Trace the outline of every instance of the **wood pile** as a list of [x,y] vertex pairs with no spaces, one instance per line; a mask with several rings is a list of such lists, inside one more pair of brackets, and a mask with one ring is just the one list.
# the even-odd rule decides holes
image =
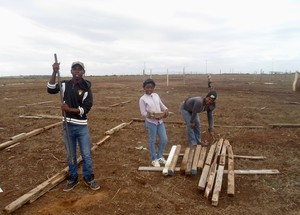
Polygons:
[[[234,158],[254,159],[254,160],[266,158],[262,156],[246,156],[234,155],[232,148],[228,140],[221,138],[210,146],[209,147],[198,145],[194,148],[187,147],[182,155],[180,153],[181,149],[181,145],[173,145],[168,156],[167,161],[164,167],[139,167],[138,170],[143,171],[162,171],[162,174],[166,176],[173,176],[175,171],[179,171],[181,174],[190,175],[197,175],[199,172],[200,178],[198,184],[198,189],[204,192],[204,197],[211,200],[212,206],[217,206],[219,202],[219,197],[222,187],[224,174],[227,174],[227,195],[232,197],[235,193],[235,174],[279,174],[279,170],[234,170]],[[179,156],[183,156],[179,167],[176,166]]]

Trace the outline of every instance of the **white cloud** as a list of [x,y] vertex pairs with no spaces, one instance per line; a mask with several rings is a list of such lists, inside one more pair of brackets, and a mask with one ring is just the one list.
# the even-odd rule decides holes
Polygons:
[[234,68],[234,72],[250,72],[262,70],[267,71],[273,70],[292,71],[299,70],[300,46],[299,36],[300,2],[293,0],[266,0],[262,1],[216,0],[209,1],[201,0],[163,0],[142,1],[138,0],[89,0],[85,1],[73,0],[61,0],[45,1],[25,0],[20,2],[10,1],[3,3],[0,7],[0,24],[2,28],[0,44],[1,69],[1,76],[16,75],[41,75],[50,74],[53,61],[53,54],[57,52],[61,67],[61,75],[69,75],[71,61],[80,60],[86,63],[89,75],[134,74],[141,74],[144,64],[148,70],[155,72],[178,71],[186,66],[186,71],[205,72],[206,66],[211,73],[222,71],[227,72]]

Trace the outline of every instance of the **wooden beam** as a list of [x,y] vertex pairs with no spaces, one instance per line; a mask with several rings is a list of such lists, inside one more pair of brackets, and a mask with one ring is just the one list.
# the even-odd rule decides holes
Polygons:
[[190,149],[190,150],[187,162],[185,173],[187,175],[191,175],[192,164],[194,155],[195,149]]
[[214,186],[212,198],[212,204],[213,206],[217,206],[219,201],[219,196],[221,189],[222,185],[223,175],[225,165],[226,157],[226,153],[227,145],[229,144],[228,140],[224,140],[224,144],[223,145],[219,162],[219,165],[217,171],[216,181]]
[[171,164],[172,161],[177,147],[176,145],[173,145],[170,151],[170,153],[168,157],[164,168],[162,172],[163,175],[168,175],[168,169]]
[[227,146],[228,154],[228,177],[227,194],[229,196],[234,196],[235,192],[235,180],[234,175],[235,177],[234,166],[234,159],[232,147],[233,146],[229,145]]
[[199,159],[202,146],[201,145],[197,145],[194,156],[192,166],[192,175],[196,175],[197,173]]
[[127,126],[128,124],[129,123],[124,123],[126,122],[122,123],[115,127],[105,132],[105,135],[110,135],[123,128]]
[[216,142],[212,145],[211,145],[210,149],[206,158],[205,164],[203,169],[201,175],[198,185],[198,187],[200,190],[204,190],[205,186],[206,186],[207,178],[209,172],[210,166],[212,159],[216,146]]
[[187,147],[185,150],[185,151],[182,161],[180,169],[181,174],[184,174],[186,169],[188,159],[190,150],[190,147]]
[[202,147],[200,154],[199,161],[198,160],[197,168],[202,169],[203,167],[206,155],[207,147]]
[[181,146],[182,145],[178,144],[175,151],[174,156],[168,169],[168,175],[172,175],[171,176],[175,173],[174,172],[177,162],[179,156],[178,156],[180,152],[181,148]]
[[221,138],[218,142],[216,148],[213,162],[212,162],[208,176],[207,183],[205,190],[204,196],[207,198],[208,198],[211,192],[215,181],[217,168],[217,162],[220,152],[222,148],[223,143],[223,139]]
[[[270,175],[275,174],[280,174],[279,170],[275,169],[262,169],[260,170],[234,170],[234,174],[239,175],[265,175],[265,174],[267,175],[272,174]],[[226,174],[229,174],[229,170],[224,170],[225,175]]]

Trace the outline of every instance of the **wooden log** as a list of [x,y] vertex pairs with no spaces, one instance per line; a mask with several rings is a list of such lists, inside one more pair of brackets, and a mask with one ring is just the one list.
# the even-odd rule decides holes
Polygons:
[[218,125],[214,125],[214,127],[218,127],[229,128],[241,128],[244,129],[242,128],[253,129],[264,129],[267,127],[261,126],[226,126]]
[[218,157],[222,148],[223,143],[223,139],[221,138],[218,142],[216,147],[214,159],[211,165],[211,167],[208,176],[207,184],[205,190],[204,196],[207,198],[208,198],[211,192],[212,191],[216,176],[217,167],[217,163]]
[[127,126],[129,124],[127,123],[122,123],[117,126],[105,132],[105,135],[110,135],[119,130]]
[[190,150],[187,162],[185,173],[187,175],[191,175],[192,164],[194,155],[195,149],[190,149]]
[[202,147],[201,150],[199,160],[197,166],[197,168],[202,169],[204,164],[206,155],[207,147]]
[[168,175],[168,169],[173,159],[177,146],[175,145],[173,145],[170,151],[170,153],[168,157],[164,168],[162,172],[163,175]]
[[227,195],[230,196],[234,196],[235,192],[235,181],[234,174],[235,176],[234,167],[234,159],[232,147],[233,146],[229,145],[227,146],[228,154],[228,178]]
[[174,156],[168,169],[168,175],[172,175],[171,176],[175,173],[174,172],[177,162],[180,152],[181,148],[181,145],[178,144],[176,148],[176,152],[175,150]]
[[266,159],[266,157],[264,156],[250,156],[238,155],[234,155],[234,158],[246,159],[261,160]]
[[192,175],[196,175],[197,173],[198,164],[201,150],[202,146],[201,145],[197,145],[194,156],[192,166],[192,171],[191,169]]
[[207,178],[209,172],[210,166],[212,159],[216,146],[216,142],[212,145],[211,145],[210,149],[206,158],[204,167],[202,171],[200,179],[198,184],[198,188],[201,190],[204,190],[205,186],[206,186]]
[[225,140],[223,145],[220,157],[219,164],[217,172],[216,180],[213,192],[212,199],[212,204],[213,206],[217,206],[219,201],[219,195],[221,190],[223,175],[226,158],[226,153],[227,145],[230,143],[226,140]]
[[190,149],[188,146],[185,150],[185,151],[182,161],[180,170],[181,174],[184,174],[186,169],[188,159],[189,155]]
[[14,136],[9,139],[11,140],[16,140],[23,139],[26,135],[26,133],[21,133],[19,134]]

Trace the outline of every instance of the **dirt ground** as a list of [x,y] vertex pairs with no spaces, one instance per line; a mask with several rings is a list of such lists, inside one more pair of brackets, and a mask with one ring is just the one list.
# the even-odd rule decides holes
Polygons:
[[[264,160],[235,159],[235,169],[279,169],[280,175],[235,175],[235,197],[227,197],[227,177],[224,176],[218,207],[214,207],[197,187],[201,171],[196,175],[183,175],[177,172],[172,176],[163,176],[161,172],[137,171],[139,166],[150,166],[151,161],[149,151],[136,149],[140,147],[148,148],[148,136],[143,122],[135,121],[114,134],[93,152],[94,175],[102,187],[96,192],[85,186],[80,175],[80,184],[69,192],[62,192],[65,180],[35,201],[24,205],[12,213],[19,215],[45,214],[49,215],[64,214],[218,214],[300,214],[300,128],[272,128],[270,124],[283,123],[300,124],[300,94],[292,92],[293,75],[212,75],[213,86],[218,93],[217,108],[214,112],[216,137],[226,139],[232,144],[234,155],[266,156]],[[60,125],[37,135],[28,138],[13,148],[0,150],[0,187],[3,191],[0,195],[0,214],[6,214],[3,210],[6,206],[51,177],[67,166]],[[0,78],[1,95],[0,100],[0,144],[19,134],[28,132],[60,121],[60,119],[38,118],[20,118],[21,115],[44,115],[61,116],[59,95],[47,95],[46,86],[49,77]],[[106,131],[124,122],[129,122],[134,118],[140,118],[138,101],[142,93],[142,82],[147,77],[137,76],[108,76],[104,77],[85,77],[93,83],[94,106],[88,116],[91,137],[94,144],[104,138]],[[184,124],[174,122],[183,122],[178,105],[188,96],[204,96],[208,92],[206,75],[189,75],[185,77],[178,75],[169,77],[169,87],[164,76],[152,76],[157,84],[156,91],[166,105],[174,114],[165,120],[168,137],[167,153],[173,145],[182,144],[181,153],[188,145]],[[208,142],[206,113],[201,113],[200,117],[202,122],[203,139]],[[254,129],[231,126],[264,126]]]

